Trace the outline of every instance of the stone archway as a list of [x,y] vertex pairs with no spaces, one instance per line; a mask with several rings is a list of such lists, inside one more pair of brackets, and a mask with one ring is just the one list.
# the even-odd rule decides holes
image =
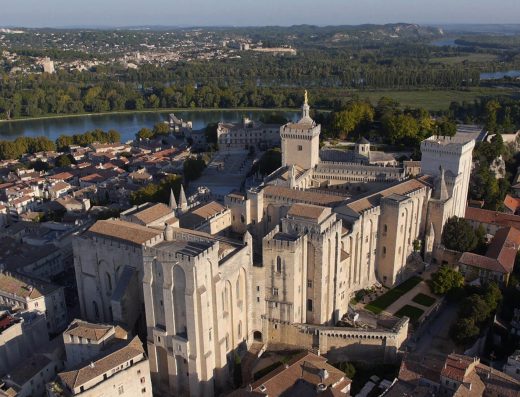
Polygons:
[[253,334],[253,338],[255,342],[262,342],[263,340],[263,336],[261,331],[254,331]]

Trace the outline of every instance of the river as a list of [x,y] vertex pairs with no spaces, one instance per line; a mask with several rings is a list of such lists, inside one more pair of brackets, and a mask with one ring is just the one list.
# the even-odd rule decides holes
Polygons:
[[508,70],[510,71],[492,72],[480,73],[480,80],[499,80],[507,77],[511,78],[516,79],[520,78],[520,70]]
[[[139,113],[106,114],[100,115],[86,115],[71,117],[9,121],[0,121],[0,140],[12,140],[21,136],[33,137],[38,136],[44,136],[54,140],[61,135],[71,135],[81,133],[98,128],[104,130],[114,129],[120,132],[123,142],[134,139],[136,132],[143,127],[152,128],[157,122],[166,121],[170,112],[143,112]],[[211,110],[209,111],[182,111],[174,112],[177,117],[188,121],[192,121],[194,129],[201,129],[210,123],[219,122],[239,122],[245,117],[257,120],[268,111],[254,110]],[[300,115],[300,111],[282,111],[268,110],[270,112],[282,115],[289,120],[295,121]]]

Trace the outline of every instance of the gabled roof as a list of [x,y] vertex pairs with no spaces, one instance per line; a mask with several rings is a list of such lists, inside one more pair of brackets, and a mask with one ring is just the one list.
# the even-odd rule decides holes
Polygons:
[[300,203],[296,203],[291,206],[287,214],[290,217],[295,217],[308,219],[318,221],[325,212],[329,212],[330,214],[330,209],[325,207],[307,204]]
[[410,193],[428,186],[422,179],[410,179],[403,182],[401,182],[388,188],[360,199],[351,202],[347,204],[350,209],[358,213],[361,213],[366,210],[379,206],[382,198],[391,196],[395,194],[404,196]]
[[157,203],[141,211],[135,213],[133,216],[134,217],[145,224],[149,224],[159,219],[172,214],[172,210],[166,205],[162,203]]
[[162,231],[160,231],[143,226],[119,220],[102,220],[97,222],[86,232],[89,234],[99,235],[105,238],[120,240],[138,245],[142,245],[154,238],[162,234]]
[[513,227],[506,227],[498,230],[488,248],[485,256],[467,252],[464,253],[458,261],[462,264],[501,273],[508,274],[513,271],[515,261],[517,253],[520,247],[520,231]]
[[[84,321],[80,320],[74,320],[64,332],[64,334],[88,339],[92,341],[99,341],[105,337],[114,327],[113,325],[97,324]],[[121,329],[124,333],[126,332]],[[117,326],[116,328],[121,328]],[[120,331],[119,329],[116,331]]]
[[316,388],[319,384],[323,384],[326,389],[323,393],[329,390],[328,394],[323,395],[335,395],[330,393],[331,389],[341,389],[351,383],[350,379],[346,378],[344,373],[327,363],[327,359],[309,352],[305,352],[298,355],[290,361],[287,365],[283,365],[268,374],[251,385],[252,391],[263,393],[271,397],[290,395],[307,395],[322,395]]
[[60,373],[58,375],[62,382],[72,389],[80,387],[86,383],[123,364],[128,361],[144,354],[144,350],[141,342],[137,336],[136,336],[122,347],[78,369]]
[[14,295],[20,298],[29,299],[36,299],[54,292],[59,287],[41,280],[15,274],[0,273],[0,291]]
[[504,206],[506,207],[514,213],[516,213],[520,208],[520,198],[514,197],[508,194],[505,198],[504,201]]
[[503,226],[512,226],[520,230],[520,216],[508,214],[502,212],[494,211],[471,207],[467,207],[465,214],[465,219],[479,223],[483,223],[492,224]]

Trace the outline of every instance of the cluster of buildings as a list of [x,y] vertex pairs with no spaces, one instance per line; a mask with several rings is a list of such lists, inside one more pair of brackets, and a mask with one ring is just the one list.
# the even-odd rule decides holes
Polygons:
[[[301,120],[278,127],[247,121],[238,125],[219,124],[217,134],[220,150],[200,180],[196,196],[187,196],[183,187],[177,196],[171,192],[169,203],[148,203],[130,207],[127,193],[174,172],[187,153],[179,148],[146,149],[147,141],[131,147],[117,144],[70,148],[77,164],[52,175],[37,175],[44,192],[55,191],[42,197],[30,178],[14,174],[2,189],[11,219],[10,194],[16,191],[23,197],[30,191],[45,204],[73,199],[90,207],[85,218],[77,214],[69,229],[49,235],[52,221],[35,228],[21,227],[19,240],[7,241],[9,253],[0,262],[0,303],[6,311],[0,316],[0,352],[10,364],[0,369],[0,396],[42,395],[44,389],[49,396],[153,395],[195,396],[264,396],[301,395],[350,396],[351,379],[327,362],[366,361],[386,363],[399,363],[410,331],[408,317],[363,314],[363,323],[349,304],[356,291],[377,286],[394,287],[413,275],[418,264],[444,263],[450,254],[441,244],[442,227],[452,216],[465,217],[494,236],[485,257],[462,252],[455,261],[468,280],[507,282],[507,276],[493,272],[500,268],[510,273],[520,242],[517,215],[473,213],[480,210],[466,205],[476,135],[434,136],[421,143],[422,161],[399,164],[392,156],[372,151],[367,140],[358,140],[353,151],[341,153],[319,146],[321,127],[310,116],[310,108],[305,100]],[[396,380],[366,386],[393,395],[490,395],[487,391],[520,393],[520,382],[465,356],[448,356],[438,374],[416,365],[407,357]],[[282,166],[253,186],[244,187],[245,173],[229,169],[250,170],[253,159],[247,156],[247,148],[281,145]],[[246,373],[251,361],[273,346],[304,351],[259,379],[243,379],[242,385],[232,381]],[[52,269],[54,249],[29,268],[26,262],[30,254],[19,245],[39,243],[41,248],[52,244],[71,259],[67,267],[48,273],[37,269]],[[78,304],[67,313],[64,287],[53,283],[53,277],[72,267]],[[102,198],[122,209],[119,216],[96,220],[89,215]],[[29,351],[35,364],[29,374],[15,376],[20,354]],[[171,117],[172,129],[191,130],[187,122]],[[12,237],[21,223],[9,223]],[[489,274],[474,269],[488,266]],[[41,376],[37,385],[30,381]]]
[[[231,388],[236,356],[243,356],[254,344],[291,346],[325,354],[336,362],[366,358],[389,362],[396,361],[408,334],[408,318],[377,317],[370,327],[336,326],[341,319],[350,315],[349,302],[355,291],[379,284],[392,287],[408,278],[407,267],[419,240],[426,262],[440,261],[444,252],[440,239],[444,223],[452,216],[464,217],[472,162],[473,136],[431,137],[423,142],[419,176],[411,177],[395,163],[371,163],[370,146],[361,140],[347,162],[321,159],[319,145],[320,127],[309,116],[309,106],[304,103],[301,121],[282,126],[279,131],[282,151],[282,165],[261,184],[244,192],[234,191],[212,202],[211,188],[207,203],[181,208],[173,194],[169,206],[158,204],[132,210],[132,214],[98,222],[74,240],[74,260],[82,318],[94,322],[123,324],[126,329],[145,335],[154,391],[164,394],[200,396],[216,395]],[[348,381],[342,377],[326,382],[301,381],[304,375],[296,375],[295,384],[346,394]],[[222,125],[219,129],[229,144],[243,145],[248,125],[232,128]],[[277,395],[274,378],[251,384],[241,394]],[[324,370],[324,360],[307,358],[310,366]],[[363,191],[351,188],[352,178],[364,185]],[[297,360],[295,372],[306,366]]]
[[[247,39],[222,38],[214,32],[197,29],[181,29],[173,31],[134,31],[128,32],[116,31],[108,33],[106,38],[102,39],[103,45],[99,45],[99,38],[94,40],[80,31],[59,31],[49,32],[45,30],[31,33],[38,35],[39,45],[43,48],[59,48],[64,51],[73,50],[88,53],[92,56],[89,60],[81,59],[62,59],[52,60],[47,57],[43,58],[21,56],[12,51],[2,51],[7,66],[11,74],[22,73],[55,73],[55,61],[58,69],[74,71],[85,71],[99,65],[119,64],[128,69],[137,69],[145,64],[162,65],[182,61],[187,62],[195,60],[211,60],[239,58],[240,51],[250,50],[259,54],[286,55],[296,55],[298,51],[290,46],[284,46],[273,48],[264,48],[261,42],[253,44]],[[22,31],[6,30],[0,33],[0,43],[6,48],[22,48],[26,45],[30,47],[30,43],[20,39],[19,35],[14,35]]]

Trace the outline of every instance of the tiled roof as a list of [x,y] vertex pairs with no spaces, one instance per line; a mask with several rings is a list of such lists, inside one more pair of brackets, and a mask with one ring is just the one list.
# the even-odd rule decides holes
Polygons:
[[349,208],[358,213],[361,213],[366,210],[379,206],[381,199],[395,194],[404,196],[414,191],[424,188],[427,184],[423,180],[417,179],[409,179],[409,180],[402,182],[376,193],[352,202],[347,204]]
[[36,299],[51,293],[60,287],[40,280],[39,280],[15,274],[9,275],[5,273],[0,273],[0,292],[11,294],[24,299]]
[[162,231],[155,230],[147,227],[119,220],[101,220],[103,221],[98,221],[86,232],[90,234],[100,235],[106,238],[114,239],[141,245],[156,237],[161,235]]
[[213,201],[209,203],[199,207],[196,209],[185,214],[180,218],[180,222],[183,228],[195,228],[214,216],[228,209],[217,202]]
[[59,191],[66,189],[70,189],[71,187],[68,183],[61,181],[59,181],[50,187],[49,190],[56,192]]
[[92,341],[99,341],[112,330],[113,326],[109,325],[96,324],[83,321],[79,320],[75,320],[70,324],[68,328],[64,333],[69,335],[88,339]]
[[513,270],[517,253],[520,247],[520,231],[513,227],[506,227],[498,230],[489,246],[485,256],[467,252],[463,254],[459,260],[462,264],[502,273],[511,273]]
[[513,227],[498,229],[486,253],[486,256],[497,259],[504,268],[506,272],[510,273],[513,271],[516,255],[520,247],[520,231]]
[[485,385],[485,395],[487,396],[520,397],[520,381],[500,371],[498,371],[481,363],[476,366],[476,372]]
[[291,201],[324,206],[333,207],[341,204],[344,200],[344,198],[340,196],[332,195],[310,191],[298,190],[280,186],[266,186],[264,189],[264,196],[279,197],[287,199]]
[[58,375],[62,382],[66,384],[71,389],[77,388],[94,379],[134,358],[144,354],[142,344],[137,336],[123,347],[79,369],[61,373]]
[[206,219],[210,218],[223,211],[227,208],[217,202],[213,201],[206,204],[191,211],[194,214]]
[[462,264],[473,267],[489,270],[495,272],[502,273],[506,273],[506,271],[499,261],[493,258],[469,252],[464,252],[458,261]]
[[475,365],[477,362],[474,358],[462,355],[454,354],[450,354],[447,358],[444,367],[441,372],[441,376],[443,376],[458,382],[464,382],[465,377],[471,370],[472,365]]
[[514,213],[518,212],[517,211],[520,207],[520,198],[512,197],[512,196],[508,194],[505,198],[504,201],[504,206],[506,207]]
[[32,378],[36,375],[50,363],[51,363],[51,360],[45,356],[40,354],[38,354],[22,361],[24,362],[9,373],[10,377],[10,380],[21,386],[22,386]]
[[134,214],[133,216],[145,224],[151,223],[161,218],[172,214],[172,210],[166,205],[162,203],[158,203],[147,208]]
[[330,209],[324,207],[313,205],[308,204],[296,203],[291,206],[287,214],[288,216],[292,217],[296,217],[309,219],[317,221],[324,213],[326,211],[330,212]]
[[520,216],[507,214],[506,213],[493,211],[477,208],[471,207],[467,207],[465,214],[465,219],[476,222],[481,223],[494,224],[502,226],[512,226],[520,230]]
[[68,172],[60,172],[62,173],[55,174],[48,177],[48,179],[55,180],[66,180],[74,177],[74,175]]
[[[308,389],[310,385],[315,392],[317,384],[324,384],[328,389],[343,388],[351,382],[350,379],[346,378],[344,373],[327,363],[325,358],[321,357],[309,352],[305,352],[292,359],[287,365],[283,365],[252,384],[252,392],[262,392],[271,397],[287,395],[299,395],[298,391],[299,387]],[[325,369],[327,372],[327,376],[323,377]]]

